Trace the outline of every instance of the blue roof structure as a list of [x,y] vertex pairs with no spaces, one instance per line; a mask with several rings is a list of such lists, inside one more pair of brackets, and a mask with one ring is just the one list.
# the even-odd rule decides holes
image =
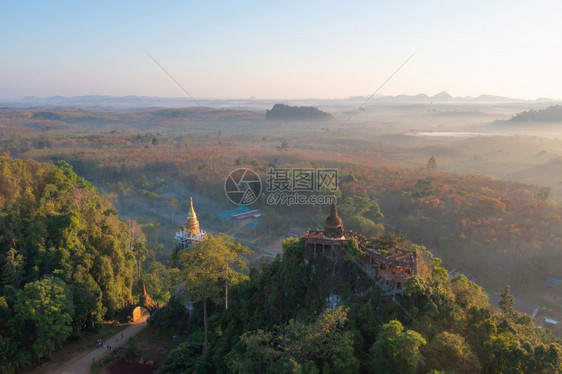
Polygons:
[[242,214],[250,211],[250,209],[245,206],[240,206],[235,209],[219,213],[218,216],[218,217],[225,218],[230,218],[236,215]]
[[558,286],[562,281],[561,279],[559,279],[552,277],[546,277],[545,282],[550,285],[554,286]]

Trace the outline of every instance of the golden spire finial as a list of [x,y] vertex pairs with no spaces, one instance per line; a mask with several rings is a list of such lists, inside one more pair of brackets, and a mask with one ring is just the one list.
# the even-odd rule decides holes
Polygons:
[[199,224],[195,211],[194,212],[193,201],[191,197],[190,200],[190,209],[187,216],[186,225],[186,230],[188,233],[195,234],[199,233]]

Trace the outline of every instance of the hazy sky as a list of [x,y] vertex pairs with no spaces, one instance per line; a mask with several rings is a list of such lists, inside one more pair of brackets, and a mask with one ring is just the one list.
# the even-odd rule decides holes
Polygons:
[[183,93],[146,53],[153,55],[193,96],[217,98],[334,98],[371,94],[412,52],[417,54],[379,93],[385,95],[426,93],[432,95],[444,90],[455,96],[473,96],[488,94],[525,98],[548,97],[562,99],[562,1],[491,1],[430,1],[307,1],[246,1],[234,2],[212,1],[114,1],[4,1],[0,9],[0,100],[37,96],[102,94],[182,97]]

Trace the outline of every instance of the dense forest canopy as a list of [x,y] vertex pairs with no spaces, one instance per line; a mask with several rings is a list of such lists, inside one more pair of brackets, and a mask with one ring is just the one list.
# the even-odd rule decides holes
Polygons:
[[67,338],[85,328],[94,327],[132,299],[132,288],[135,277],[136,260],[134,253],[140,244],[131,242],[128,228],[118,217],[118,213],[109,202],[101,198],[96,189],[84,179],[76,175],[68,163],[61,161],[54,165],[44,164],[29,160],[13,160],[3,154],[0,158],[0,290],[0,340],[19,347],[16,351],[29,352],[39,358],[47,356]]
[[[503,293],[499,311],[488,304],[488,297],[477,284],[460,275],[449,280],[447,272],[423,247],[410,244],[409,250],[418,252],[427,271],[406,281],[403,294],[393,301],[391,297],[380,297],[380,288],[346,255],[339,261],[315,254],[304,246],[302,239],[291,238],[284,240],[282,256],[251,270],[249,279],[231,288],[231,302],[227,310],[218,303],[211,306],[208,348],[203,333],[201,302],[196,304],[191,318],[193,332],[169,356],[162,369],[171,373],[190,372],[275,373],[496,373],[555,373],[562,369],[562,347],[560,341],[547,332],[534,326],[529,317],[517,314],[513,309],[513,299],[507,287]],[[184,311],[173,298],[165,311],[153,323],[168,326],[178,320]]]

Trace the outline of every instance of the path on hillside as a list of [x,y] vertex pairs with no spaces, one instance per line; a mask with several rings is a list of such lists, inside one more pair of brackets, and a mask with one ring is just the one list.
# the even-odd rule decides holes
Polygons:
[[131,337],[137,334],[145,328],[148,324],[146,321],[149,315],[144,315],[139,321],[114,335],[103,340],[103,343],[111,345],[112,350],[104,348],[94,348],[88,351],[78,353],[70,360],[60,365],[55,369],[48,372],[48,374],[88,374],[93,363],[105,357],[118,347],[122,346],[127,343],[129,337]]

